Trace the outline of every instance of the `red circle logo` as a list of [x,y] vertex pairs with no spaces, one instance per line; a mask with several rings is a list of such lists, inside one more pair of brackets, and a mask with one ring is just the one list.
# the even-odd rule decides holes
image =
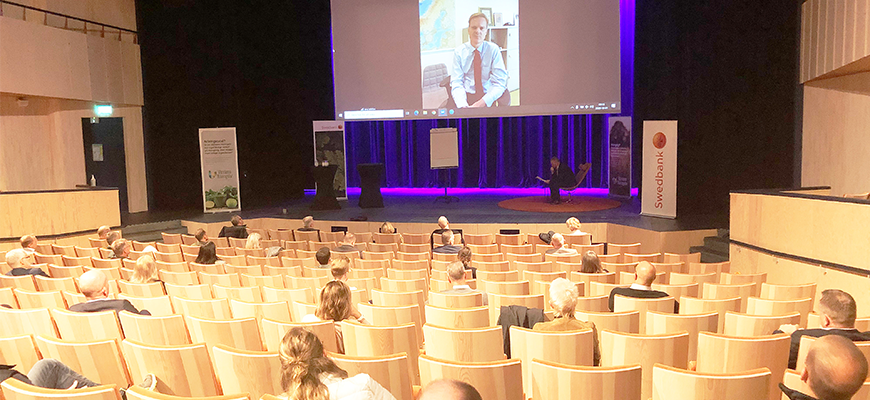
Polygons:
[[344,127],[341,125],[339,125],[338,128],[341,129]]
[[661,132],[658,132],[653,136],[652,141],[654,146],[658,149],[662,149],[666,145],[667,141],[666,135]]

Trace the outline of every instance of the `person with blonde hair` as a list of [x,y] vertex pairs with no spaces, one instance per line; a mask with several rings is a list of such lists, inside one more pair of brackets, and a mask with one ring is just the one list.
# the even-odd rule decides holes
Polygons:
[[472,270],[472,279],[476,279],[477,268],[471,266],[472,250],[467,246],[463,246],[457,254],[457,261],[461,262],[465,270]]
[[350,377],[327,356],[321,341],[314,333],[301,327],[293,327],[284,336],[278,350],[281,367],[281,387],[284,392],[279,398],[291,400],[337,400],[350,399],[395,400],[395,397],[367,374],[360,374]]
[[315,322],[331,320],[334,322],[336,337],[336,341],[339,353],[344,354],[343,337],[340,322],[344,320],[349,320],[364,324],[370,324],[353,305],[351,297],[351,288],[345,283],[338,280],[334,280],[327,283],[322,290],[320,294],[320,301],[315,310],[314,314],[304,315],[301,322]]
[[158,272],[155,260],[152,256],[146,254],[137,259],[134,267],[133,274],[128,281],[132,283],[145,284],[155,282],[160,282],[158,276]]
[[247,238],[247,240],[245,246],[246,249],[260,249],[262,248],[260,243],[261,237],[262,236],[258,233],[251,233]]
[[390,222],[384,222],[379,229],[379,233],[384,234],[395,234],[397,230],[396,229]]
[[350,269],[350,260],[346,257],[342,256],[332,261],[330,267],[330,272],[334,280],[340,281],[347,282]]
[[552,321],[539,323],[534,325],[533,330],[550,331],[572,331],[586,329],[593,329],[593,359],[595,367],[600,365],[600,353],[597,329],[594,323],[581,321],[576,319],[574,314],[579,294],[576,284],[564,278],[557,278],[550,283],[549,294],[550,298],[549,303],[554,312],[555,317]]
[[103,225],[105,226],[100,226],[97,231],[98,238],[101,239],[107,239],[108,235],[111,230],[112,229],[108,226]]
[[581,224],[579,220],[575,217],[571,217],[566,220],[566,225],[570,232],[569,231],[568,235],[585,235],[589,233],[581,231]]
[[601,266],[600,260],[595,252],[590,250],[584,253],[581,260],[581,273],[607,273],[608,271]]

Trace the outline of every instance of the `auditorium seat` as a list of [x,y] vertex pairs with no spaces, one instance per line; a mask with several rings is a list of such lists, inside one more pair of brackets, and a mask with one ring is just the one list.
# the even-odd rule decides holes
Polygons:
[[113,250],[104,246],[103,247],[99,247],[98,250],[100,254],[100,258],[107,259],[108,259],[113,256]]
[[231,319],[231,312],[229,307],[229,303],[227,299],[207,299],[201,300],[187,299],[180,297],[171,296],[171,300],[176,313],[186,316],[191,316],[199,318],[222,319]]
[[183,243],[181,234],[175,234],[163,232],[161,232],[162,239],[164,244],[179,244]]
[[450,262],[456,261],[457,257],[457,255],[456,254],[448,253],[441,253],[433,252],[432,256],[432,260],[435,261],[441,261],[449,263]]
[[227,246],[224,246],[216,245],[216,255],[223,259],[226,257],[234,256],[236,255],[235,248]]
[[8,305],[10,307],[14,309],[18,309],[19,307],[17,300],[14,294],[13,288],[9,287],[0,288],[0,304],[4,305]]
[[772,381],[778,381],[767,368],[763,368],[743,371],[736,373],[703,373],[657,364],[653,366],[652,376],[653,386],[652,400],[690,399],[695,400],[715,400],[730,399],[753,400],[769,400],[767,389]]
[[421,385],[425,387],[431,381],[442,379],[452,379],[465,382],[473,386],[479,393],[482,399],[523,400],[522,371],[520,360],[501,360],[489,362],[477,362],[473,363],[453,362],[436,358],[429,355],[421,355],[419,359],[420,381]]
[[134,274],[134,268],[127,268],[126,265],[128,265],[128,260],[124,259],[125,267],[120,268],[121,276],[121,280],[125,280],[129,281],[132,277]]
[[189,299],[197,299],[202,300],[214,298],[211,290],[211,286],[206,284],[191,283],[187,284],[175,284],[166,282],[164,285],[166,292],[169,296],[179,297]]
[[331,269],[329,268],[312,267],[308,266],[303,266],[301,269],[303,276],[309,278],[320,278],[324,277],[331,278]]
[[640,311],[640,332],[644,334],[646,327],[646,311],[655,311],[669,313],[673,313],[674,307],[674,297],[656,298],[652,299],[627,297],[619,295],[614,295],[614,312],[635,311]]
[[[63,255],[62,258],[64,266],[71,267],[82,266],[93,267],[92,256],[71,256]],[[49,274],[53,277],[57,276]]]
[[504,254],[527,255],[531,254],[538,255],[534,250],[534,246],[522,244],[518,245],[506,244],[500,244],[502,245],[495,244],[499,248],[499,252]]
[[285,275],[284,277],[285,287],[297,289],[302,288],[307,288],[315,292],[319,288],[324,287],[331,278],[326,276],[310,277],[300,277]]
[[346,320],[341,322],[341,326],[346,354],[350,356],[362,356],[366,357],[385,356],[400,353],[407,353],[412,372],[412,380],[415,385],[420,383],[420,375],[417,360],[420,356],[419,345],[420,341],[417,336],[417,329],[413,323],[391,326],[382,326],[364,325]]
[[122,388],[128,387],[132,382],[129,375],[118,344],[120,340],[108,339],[66,339],[62,340],[37,336],[36,340],[37,346],[43,358],[49,358],[58,360],[73,370],[93,381],[103,384],[114,384]]
[[85,247],[75,246],[76,257],[100,257],[101,255],[99,251],[99,248],[95,247]]
[[283,267],[300,267],[317,267],[317,260],[312,256],[310,257],[303,257],[297,258],[281,257],[281,263]]
[[532,359],[530,363],[531,383],[531,391],[527,390],[526,396],[534,400],[545,400],[574,398],[578,393],[582,393],[583,399],[592,400],[641,400],[641,389],[642,373],[640,365],[631,365],[611,367],[600,367],[578,366]]
[[490,310],[490,320],[493,325],[497,324],[500,313],[500,308],[504,306],[517,305],[532,308],[545,309],[544,296],[542,295],[510,295],[488,294],[488,306]]
[[422,327],[426,321],[424,311],[418,304],[402,305],[376,305],[364,303],[357,304],[358,310],[371,324],[381,326],[392,326],[413,323],[417,329],[421,346],[423,342]]
[[380,280],[381,286],[381,290],[389,292],[404,292],[423,291],[423,296],[424,298],[428,297],[428,293],[429,289],[427,279],[423,278],[417,279],[401,280],[382,277]]
[[[394,280],[405,280],[424,279],[428,279],[429,277],[428,269],[410,270],[405,270],[395,269],[389,268],[391,269],[387,269],[387,278]],[[353,273],[357,272],[354,269]]]
[[65,309],[67,306],[63,297],[60,291],[45,291],[39,292],[15,288],[13,291],[17,299],[21,309],[44,308],[56,308]]
[[320,339],[323,344],[325,351],[334,353],[338,351],[334,323],[331,321],[305,322],[288,322],[272,320],[268,318],[264,318],[261,322],[263,338],[263,343],[266,349],[271,352],[277,352],[287,331],[295,327],[301,327],[314,333]]
[[604,283],[595,281],[589,282],[589,292],[588,296],[592,297],[603,296],[609,296],[613,289],[619,287],[627,287],[630,285],[624,284],[620,284]]
[[[373,244],[371,247],[372,251],[363,251],[362,258],[368,260],[391,260],[396,258],[398,251],[398,245],[393,244],[391,245],[381,245]],[[359,260],[358,258],[353,261]],[[365,268],[371,268],[370,266]]]
[[372,232],[372,238],[375,244],[397,244],[401,242],[401,235],[397,233],[388,234],[376,232]]
[[360,357],[338,354],[329,354],[330,358],[351,377],[361,373],[367,374],[387,390],[398,400],[414,400],[410,363],[408,356],[404,353],[367,357]]
[[118,285],[121,293],[136,297],[158,297],[166,294],[162,282],[157,282],[147,283],[143,284],[139,283],[132,283],[125,280],[119,280]]
[[134,251],[145,251],[146,247],[151,246],[156,248],[156,241],[152,242],[139,242],[141,241],[132,240],[131,243]]
[[288,288],[284,289],[280,288],[275,288],[266,286],[262,288],[263,296],[263,301],[268,302],[285,301],[289,302],[296,301],[300,301],[310,303],[314,303],[314,291],[309,288],[301,288],[297,289],[293,288]]
[[[241,266],[237,266],[229,264],[224,265],[224,269],[227,274],[244,274],[258,276],[263,276],[263,267],[264,263],[253,261],[251,256],[248,256],[249,260],[247,265]],[[275,257],[271,257],[270,259],[276,260],[272,266],[280,267],[280,261]]]
[[580,297],[577,299],[576,310],[578,311],[609,312],[609,295],[602,295],[598,296],[592,296]]
[[88,238],[89,243],[92,248],[107,248],[108,246],[106,239],[96,238]]
[[544,254],[544,261],[553,263],[555,269],[559,263],[582,263],[582,255],[578,254],[574,255],[566,255]]
[[422,233],[401,233],[402,241],[405,244],[428,244],[430,241],[430,234]]
[[[71,305],[82,303],[87,301],[86,297],[82,294],[78,292],[60,291],[63,297],[66,304]],[[114,295],[110,294],[108,298],[114,298]]]
[[[798,355],[796,361],[796,371],[803,371],[806,366],[806,361],[809,350],[817,338],[805,335],[800,337],[800,345]],[[868,359],[870,359],[870,342],[856,342],[854,343],[864,356]],[[870,382],[870,377],[869,375],[866,382]]]
[[30,385],[16,379],[7,379],[1,384],[3,398],[6,400],[54,400],[60,398],[76,400],[117,400],[121,398],[118,389],[115,385],[104,385],[93,387],[69,390],[48,389]]
[[0,337],[0,364],[7,365],[16,365],[16,368],[25,373],[30,370],[35,363],[41,358],[37,350],[33,335],[31,334],[26,334],[22,335],[17,335]]
[[289,303],[285,301],[271,302],[251,302],[234,299],[230,299],[230,307],[233,318],[248,318],[252,317],[260,321],[264,318],[274,319],[273,320],[289,322],[292,321]]
[[738,285],[751,283],[755,284],[752,292],[752,296],[759,296],[761,289],[761,284],[767,281],[767,273],[747,274],[740,273],[742,274],[722,272],[720,275],[720,283],[725,284]]
[[[253,271],[260,267],[259,274],[262,274],[262,270],[261,266],[268,265],[278,267],[282,265],[279,257],[264,257],[248,255],[247,258],[247,264],[251,269]],[[254,272],[246,272],[244,273],[255,274]],[[241,266],[237,266],[234,268],[244,268]],[[236,272],[242,272],[241,270]]]
[[593,329],[587,329],[576,331],[538,331],[516,326],[510,326],[510,339],[511,359],[518,359],[522,361],[523,379],[523,386],[527,394],[532,392],[531,361],[533,359],[578,366],[593,366]]
[[229,241],[227,237],[210,237],[209,240],[215,243],[216,247],[219,248],[224,247],[228,247],[230,246]]
[[55,278],[49,278],[41,276],[34,276],[34,280],[36,283],[37,290],[42,292],[57,291],[64,291],[77,292],[78,290],[75,280],[71,277]]
[[190,344],[191,342],[185,323],[183,315],[177,314],[161,316],[146,316],[132,313],[125,311],[121,311],[118,316],[126,338],[135,341],[151,345],[177,345]]
[[263,287],[284,288],[283,278],[279,275],[253,275],[242,273],[240,275],[240,282],[243,287]]
[[18,310],[14,309],[8,309],[0,306],[0,337],[7,337],[25,334],[41,335],[47,337],[59,337],[48,308],[35,308]]
[[[599,337],[602,330],[607,330],[624,333],[639,334],[640,330],[640,311],[615,312],[603,311],[582,311],[578,309],[575,313],[575,318],[581,321],[591,322],[595,324]],[[607,307],[605,299],[605,309]]]
[[215,298],[222,298],[239,300],[249,302],[261,302],[263,301],[260,287],[256,286],[250,287],[232,287],[215,284],[212,287],[212,291]]
[[614,263],[603,261],[601,261],[601,267],[609,272],[616,273],[618,276],[623,273],[628,273],[632,275],[634,274],[638,263]]
[[701,253],[678,254],[665,252],[662,256],[662,262],[667,263],[679,263],[681,262],[687,265],[690,263],[701,263]]
[[622,263],[622,256],[621,252],[616,254],[598,254],[599,261],[602,263]]
[[225,237],[228,242],[229,247],[238,248],[244,248],[247,242],[247,239],[231,237]]
[[496,260],[494,261],[481,261],[476,255],[472,255],[471,267],[476,268],[480,270],[494,272],[505,272],[511,270],[510,263],[509,261]]
[[315,303],[311,303],[298,301],[294,301],[289,303],[291,308],[291,314],[294,318],[295,321],[300,321],[307,315],[314,315],[317,307]]
[[[296,266],[292,267],[288,266],[275,267],[269,266],[263,266],[264,276],[276,276],[280,277],[283,282],[283,275],[302,277],[302,266]],[[280,287],[284,287],[283,283]]]
[[593,251],[597,255],[604,255],[604,243],[599,243],[597,244],[573,244],[569,247],[578,251],[578,253],[582,255],[589,251]]
[[663,291],[678,301],[682,297],[698,297],[699,293],[699,284],[695,283],[687,284],[666,284],[654,282],[651,286],[653,290]]
[[797,312],[785,315],[769,316],[763,316],[732,312],[728,311],[725,315],[725,321],[723,333],[727,335],[746,337],[770,335],[783,324],[799,324],[801,318],[801,314]]
[[[408,252],[403,251],[400,248],[400,251],[396,253],[396,259],[393,264],[394,264],[393,268],[399,268],[395,266],[395,261],[426,261],[428,266],[428,261],[431,257],[429,251],[419,251],[423,249],[413,249],[418,251]],[[427,245],[417,245],[420,246],[429,246]],[[417,269],[416,267],[411,269]],[[402,245],[405,246],[410,246],[408,245]]]
[[623,263],[635,263],[639,262],[644,261],[652,263],[659,263],[661,259],[661,253],[637,254],[631,252],[627,252],[623,254]]
[[647,310],[646,333],[652,335],[682,332],[688,332],[689,336],[689,342],[688,359],[691,361],[697,359],[697,350],[698,334],[703,331],[712,332],[716,332],[718,325],[718,312],[711,312],[703,314],[676,314],[648,311]]
[[587,289],[587,294],[591,289],[591,282],[596,282],[614,284],[616,283],[616,272],[600,273],[593,273],[571,272],[569,276],[569,279],[574,282],[584,282]]
[[515,296],[523,296],[531,294],[531,286],[528,280],[509,282],[499,282],[495,281],[489,282],[479,280],[477,289],[488,294],[506,295]]
[[571,248],[571,246],[580,245],[591,246],[592,234],[580,234],[578,235],[564,235],[565,245]]
[[75,341],[114,339],[120,340],[124,337],[117,317],[115,311],[87,312],[76,312],[59,309],[51,309],[50,311],[61,339]]
[[491,326],[489,319],[489,312],[487,307],[457,308],[447,308],[426,304],[425,309],[426,319],[427,323],[437,326],[453,329],[478,328],[483,328]]
[[761,289],[759,297],[764,299],[781,300],[796,300],[806,298],[811,298],[814,304],[817,285],[816,283],[812,283],[796,285],[778,285],[765,282],[761,284]]
[[[215,377],[207,348],[204,343],[174,346],[152,346],[126,339],[122,343],[121,347],[130,372],[132,377],[142,377],[151,372],[157,377],[156,392],[177,396],[190,397],[215,396],[220,392]],[[194,369],[199,373],[193,374],[189,371]],[[131,392],[137,389],[133,386]]]
[[[547,309],[551,309],[549,302],[550,302],[550,296],[549,291],[552,281],[544,281],[538,280],[532,282],[531,287],[531,294],[536,295],[540,294],[544,295],[545,306]],[[578,291],[578,295],[580,298],[584,297],[585,291],[585,285],[583,282],[575,283],[573,282]]]
[[808,314],[813,310],[813,299],[809,298],[790,300],[773,300],[754,297],[749,297],[747,303],[747,314],[760,315],[767,315],[772,316],[789,314],[793,312],[799,312],[801,315],[799,326],[804,327],[807,325]]
[[[488,271],[478,270],[477,275],[480,280],[505,282],[508,281],[516,281],[520,280],[520,276],[519,272],[515,270],[509,271]],[[442,271],[437,271],[444,273],[444,279],[446,279],[446,274]],[[527,278],[522,278],[525,280],[530,280]],[[433,270],[433,278],[435,274]]]
[[148,310],[153,316],[165,316],[174,314],[174,310],[171,301],[170,296],[144,297],[136,297],[119,293],[116,297],[120,299],[125,299],[129,301],[139,310]]
[[686,270],[685,263],[680,262],[670,263],[662,263],[655,262],[651,263],[655,268],[657,272],[662,272],[666,273],[668,280],[660,283],[670,283],[669,277],[673,273],[682,273]]
[[200,246],[195,244],[196,243],[196,239],[194,238],[192,244],[180,244],[179,247],[181,251],[182,254],[186,254],[185,253],[189,254],[198,255],[199,250]]
[[263,351],[263,347],[257,318],[221,319],[211,319],[186,316],[185,320],[192,343],[205,343],[211,355],[215,345],[222,344],[236,349],[254,351]]
[[197,273],[199,280],[202,284],[215,285],[220,285],[230,287],[240,287],[241,285],[239,275],[234,273],[218,274],[208,273],[199,271]]
[[155,260],[159,260],[165,262],[183,262],[185,261],[180,251],[171,253],[167,252],[162,252],[158,251],[153,253]]
[[790,342],[790,336],[786,334],[752,337],[740,337],[716,334],[708,332],[700,332],[698,342],[698,350],[697,371],[703,373],[737,373],[758,368],[766,368],[770,370],[772,378],[770,382],[768,391],[770,400],[780,399],[781,395],[778,385],[788,365]]
[[718,313],[718,327],[716,332],[720,333],[724,333],[725,315],[726,311],[739,312],[741,308],[742,300],[740,297],[728,299],[707,299],[687,297],[680,298],[680,308],[679,313],[687,315],[698,314],[715,311]]
[[258,399],[264,394],[279,394],[283,392],[281,385],[281,363],[278,354],[274,352],[243,350],[220,344],[213,347],[215,371],[223,392],[230,393],[249,393],[254,399]]
[[716,273],[718,277],[718,275],[722,273],[730,273],[730,264],[729,260],[724,262],[716,263],[701,263],[689,262],[687,265],[687,273],[692,274],[701,274]]
[[[506,261],[508,261],[512,267],[510,268],[520,271],[526,269],[519,265],[519,263],[543,263],[543,255],[538,253],[523,254],[507,253],[503,253]],[[546,262],[551,266],[546,271],[552,271],[555,269],[555,265],[551,262]],[[542,268],[541,271],[544,271]]]
[[669,284],[675,285],[697,283],[699,284],[699,294],[702,290],[703,284],[710,283],[718,283],[718,277],[716,273],[702,274],[697,275],[672,272],[669,278]]
[[706,283],[701,289],[701,297],[705,299],[728,299],[738,297],[741,299],[740,311],[745,313],[747,306],[748,298],[752,295],[753,291],[756,287],[754,283],[738,284],[722,284]]
[[182,258],[186,263],[195,262],[198,257],[198,255],[196,254],[184,252],[183,254],[182,252]]
[[[436,265],[433,261],[433,266],[430,278],[444,281],[448,280],[446,269],[446,265]],[[473,278],[472,270],[468,269],[464,271],[466,280],[474,279]],[[430,285],[430,291],[435,291],[431,287]],[[479,274],[482,271],[478,271]]]
[[247,265],[247,259],[245,255],[240,255],[236,254],[238,255],[233,255],[221,256],[221,259],[227,264],[239,266],[243,266]]
[[39,264],[45,264],[64,265],[62,255],[35,253],[34,256],[34,260]]
[[371,290],[378,289],[379,287],[379,279],[374,277],[359,277],[359,270],[352,270],[351,274],[352,278],[350,278],[346,281],[347,285],[351,287],[355,287],[366,291],[367,295],[371,298]]
[[627,365],[640,364],[642,368],[642,399],[649,399],[652,395],[652,368],[654,364],[659,363],[680,368],[687,368],[688,360],[689,334],[685,332],[656,335],[641,335],[624,333],[606,330],[600,330],[601,366],[608,367]]
[[[639,254],[641,247],[641,243],[622,244],[614,243],[607,243],[606,250],[606,255],[617,254],[623,254],[628,253],[635,254]],[[624,262],[621,257],[619,262]]]
[[300,241],[292,240],[285,240],[281,242],[284,249],[301,250],[308,250],[308,242],[299,240]]
[[448,308],[463,308],[480,307],[483,305],[482,300],[482,293],[454,294],[446,294],[437,292],[433,290],[429,294],[429,304],[434,306]]

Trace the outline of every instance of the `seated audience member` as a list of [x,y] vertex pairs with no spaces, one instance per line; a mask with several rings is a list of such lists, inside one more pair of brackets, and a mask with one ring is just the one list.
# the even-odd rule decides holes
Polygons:
[[340,368],[327,356],[321,341],[313,332],[300,327],[294,327],[284,335],[278,351],[281,367],[281,386],[284,392],[279,398],[294,400],[364,399],[379,400],[395,400],[395,397],[367,374],[359,374],[348,378],[348,373]]
[[137,259],[134,267],[133,274],[128,281],[132,283],[144,284],[156,282],[161,282],[158,277],[158,272],[156,263],[151,255],[143,255]]
[[379,229],[379,233],[384,234],[395,234],[397,231],[395,227],[389,222],[384,222]]
[[[49,358],[45,358],[37,361],[26,375],[14,369],[15,365],[0,365],[0,382],[10,378],[16,379],[27,384],[47,389],[68,390],[99,386],[100,384],[92,381],[70,368],[58,360]],[[154,375],[149,373],[145,377],[137,386],[153,391],[157,381]],[[126,389],[119,388],[122,399],[126,399]]]
[[558,278],[552,281],[549,290],[550,299],[549,303],[553,310],[555,318],[551,321],[534,324],[533,330],[552,331],[572,331],[586,329],[593,329],[593,350],[594,366],[600,365],[600,351],[598,341],[598,335],[596,327],[594,323],[577,320],[574,315],[579,292],[576,285],[570,281],[564,278]]
[[108,249],[112,249],[112,244],[113,246],[114,242],[121,238],[121,233],[116,231],[112,231],[107,234],[107,239]]
[[[614,296],[618,294],[622,296],[636,298],[661,298],[670,296],[666,293],[661,291],[653,290],[651,286],[656,277],[656,269],[650,262],[642,261],[636,266],[635,281],[628,288],[620,287],[614,288],[611,292],[609,298],[609,308],[612,312],[614,308]],[[674,308],[674,313],[678,313],[679,309],[679,304],[675,299]]]
[[125,239],[119,239],[114,241],[112,245],[113,254],[108,258],[113,259],[127,259],[132,249],[130,242]]
[[[333,278],[333,280],[345,282],[346,283],[349,278],[350,266],[350,260],[346,257],[343,256],[337,259],[331,261],[330,272]],[[351,290],[355,290],[355,288],[351,287]]]
[[261,242],[262,236],[258,233],[252,233],[247,239],[245,247],[247,249],[263,249],[265,257],[274,257],[278,255],[283,248],[279,246],[272,246],[267,248],[263,248]]
[[482,400],[480,393],[472,386],[468,383],[456,380],[446,379],[441,379],[430,382],[420,393],[417,400],[441,400],[445,399],[454,400]]
[[296,230],[303,231],[319,231],[318,229],[314,228],[314,218],[311,216],[307,216],[302,219],[303,227]]
[[556,233],[552,235],[550,243],[553,248],[546,251],[546,254],[561,255],[577,255],[578,253],[576,249],[564,247],[564,237],[561,233]]
[[40,268],[31,268],[33,261],[33,256],[29,254],[23,249],[13,249],[6,253],[5,260],[9,268],[11,269],[6,275],[10,276],[37,275],[47,277],[49,276]]
[[605,273],[610,272],[602,268],[600,261],[596,253],[590,250],[583,254],[581,262],[581,273]]
[[108,235],[111,230],[112,229],[108,226],[100,226],[97,231],[98,238],[101,239],[107,239]]
[[195,233],[194,237],[198,241],[194,244],[198,246],[202,246],[210,241],[204,229],[200,228]]
[[336,247],[331,251],[342,253],[356,252],[361,256],[361,251],[355,247],[355,243],[356,239],[354,233],[346,232],[343,239],[339,244],[340,245]]
[[805,368],[802,372],[801,379],[808,385],[810,393],[805,394],[791,389],[780,383],[779,388],[790,400],[847,400],[852,398],[862,387],[868,373],[868,363],[864,355],[851,340],[839,335],[829,335],[817,339],[808,351]]
[[95,312],[111,310],[116,312],[123,311],[128,311],[132,313],[144,315],[152,315],[146,310],[139,311],[129,300],[123,299],[109,299],[109,280],[103,272],[96,269],[93,269],[81,275],[79,279],[79,287],[82,294],[86,297],[87,301],[70,306],[68,310],[78,312]]
[[25,235],[20,238],[20,244],[22,249],[31,255],[36,253],[36,249],[38,241],[36,237],[32,235]]
[[855,328],[855,322],[857,315],[857,306],[853,297],[844,291],[836,289],[828,289],[823,291],[817,308],[821,322],[821,327],[813,329],[798,329],[798,325],[783,325],[775,333],[787,333],[791,335],[791,343],[789,361],[789,369],[795,369],[800,345],[800,336],[822,337],[828,335],[838,335],[853,341],[870,341],[870,332],[862,333]]
[[216,255],[216,246],[214,242],[208,242],[200,247],[197,257],[194,262],[198,264],[215,264],[224,262]]
[[439,225],[439,230],[442,231],[451,229],[449,226],[449,222],[447,218],[444,216],[440,216],[437,221],[438,227]]
[[589,233],[581,231],[581,224],[579,220],[575,217],[571,217],[566,221],[566,225],[569,230],[568,235],[585,235]]
[[223,226],[219,234],[219,237],[231,237],[244,239],[248,237],[247,227],[244,223],[243,219],[238,215],[234,215],[231,219],[231,227]]
[[466,282],[465,273],[465,269],[462,263],[458,261],[448,264],[446,272],[447,272],[448,282],[451,284],[452,288],[441,291],[441,293],[450,294],[458,294],[481,293],[483,294],[482,300],[483,302],[483,306],[488,306],[488,301],[487,294],[471,288]]
[[463,264],[465,270],[472,270],[472,278],[476,279],[477,268],[471,266],[472,251],[469,247],[465,246],[458,251],[457,256],[457,260]]
[[333,280],[327,283],[322,290],[320,294],[320,301],[313,315],[309,314],[302,317],[302,322],[313,322],[333,320],[336,334],[336,342],[340,353],[344,354],[343,334],[342,336],[340,321],[349,320],[365,324],[370,324],[352,304],[350,287],[342,281]]
[[330,268],[330,264],[331,254],[329,248],[324,246],[319,249],[315,254],[315,258],[318,263],[318,268]]
[[454,244],[455,236],[451,230],[444,230],[441,235],[441,240],[442,246],[434,248],[433,251],[434,253],[445,254],[456,254],[463,248]]

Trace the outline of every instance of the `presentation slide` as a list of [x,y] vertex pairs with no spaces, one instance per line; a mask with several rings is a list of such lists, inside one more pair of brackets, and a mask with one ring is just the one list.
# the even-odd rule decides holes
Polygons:
[[346,0],[331,0],[334,86],[337,119],[362,120],[422,119],[605,113],[620,113],[620,31],[619,2],[614,0]]

